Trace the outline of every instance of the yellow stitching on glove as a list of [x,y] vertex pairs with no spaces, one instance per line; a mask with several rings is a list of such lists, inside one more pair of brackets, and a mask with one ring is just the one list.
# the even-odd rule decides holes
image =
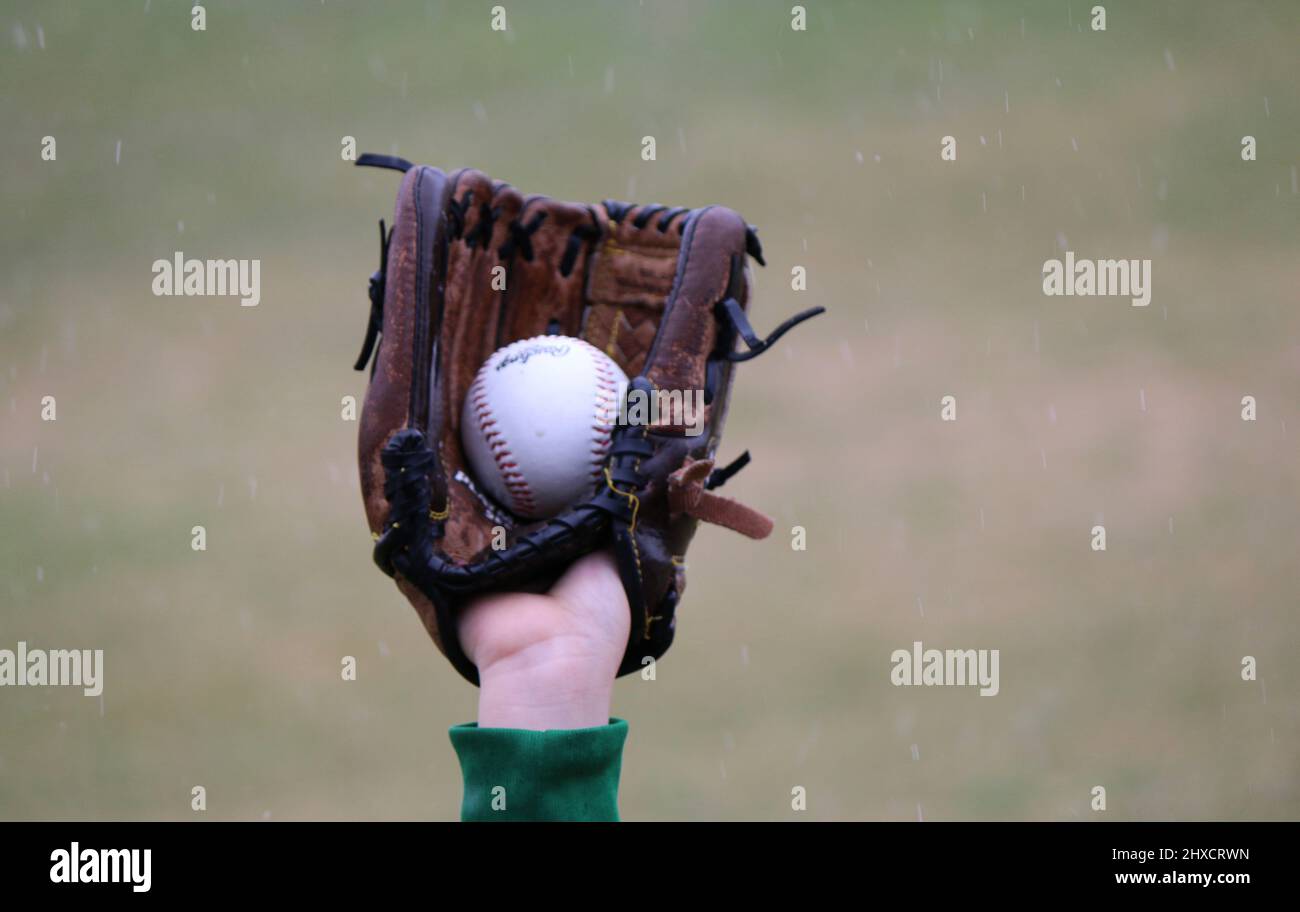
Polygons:
[[[635,494],[629,491],[622,491],[613,485],[610,467],[605,467],[604,472],[607,485],[612,492],[619,496],[627,498],[632,505],[633,513],[629,529],[629,538],[632,548],[637,571],[638,583],[643,585],[643,575],[639,551],[635,534],[636,525],[639,509],[639,500]],[[650,607],[648,603],[645,610],[644,639],[648,641],[651,637],[650,629],[657,616],[652,616]],[[639,471],[640,458],[635,461],[634,471]]]
[[632,507],[632,517],[629,529],[629,533],[634,533],[635,531],[639,507],[639,500],[635,494],[629,491],[623,491],[617,488],[613,484],[610,468],[606,467],[604,470],[605,479],[610,490],[619,496],[627,498]]
[[619,332],[623,309],[619,308],[616,311],[612,320],[612,327],[608,342],[606,346],[605,353],[609,357],[613,358],[615,354],[615,345]]

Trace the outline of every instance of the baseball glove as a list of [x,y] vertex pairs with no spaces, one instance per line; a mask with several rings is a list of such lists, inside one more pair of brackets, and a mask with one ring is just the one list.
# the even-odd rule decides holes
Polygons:
[[[496,590],[541,590],[584,553],[612,545],[632,616],[631,633],[619,675],[633,671],[669,648],[685,580],[684,556],[699,520],[717,523],[758,539],[771,533],[770,519],[713,492],[749,460],[747,453],[726,467],[714,466],[736,364],[765,350],[793,325],[823,311],[820,307],[799,313],[762,340],[752,331],[745,312],[749,294],[746,254],[763,263],[757,232],[729,208],[692,209],[613,202],[585,206],[522,193],[473,169],[444,173],[391,156],[363,155],[356,164],[403,171],[391,231],[380,221],[381,267],[370,279],[370,318],[357,370],[375,356],[360,425],[358,468],[377,564],[412,602],[433,640],[461,674],[477,684],[477,671],[458,644],[457,611],[470,597]],[[658,424],[622,422],[614,428],[600,488],[585,502],[550,520],[525,521],[492,500],[470,474],[459,434],[463,400],[482,363],[499,347],[543,333],[580,337],[608,354],[629,376],[628,395],[652,396],[656,390],[704,391],[703,433],[688,435],[681,411],[658,415]]]

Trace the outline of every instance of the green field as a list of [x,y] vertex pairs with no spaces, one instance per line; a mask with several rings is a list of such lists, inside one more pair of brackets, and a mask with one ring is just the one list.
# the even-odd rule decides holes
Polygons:
[[[461,778],[445,729],[474,717],[476,694],[435,650],[406,601],[373,566],[355,468],[356,423],[340,420],[340,397],[363,394],[366,377],[351,370],[367,318],[366,280],[378,261],[375,220],[391,214],[397,176],[342,162],[340,140],[445,168],[475,166],[532,194],[732,207],[759,227],[767,256],[751,317],[761,333],[804,306],[829,310],[740,371],[722,455],[755,454],[726,492],[773,514],[778,532],[760,544],[706,526],[695,539],[676,641],[652,681],[620,680],[613,710],[631,724],[620,803],[624,819],[1247,819],[1300,817],[1300,254],[1300,4],[1111,1],[1106,32],[1090,30],[1086,2],[809,3],[807,32],[790,30],[790,2],[508,2],[508,33],[489,29],[489,3],[209,3],[206,32],[191,31],[189,2],[120,3],[5,3],[0,26],[0,647],[104,648],[103,700],[70,689],[0,688],[0,818],[191,819],[190,788],[206,786],[209,818],[457,818]],[[932,647],[1000,649],[1001,692],[891,686],[889,653],[919,640]],[[1042,295],[1041,264],[1069,248],[1082,257],[1153,259],[1153,301]],[[180,252],[196,257],[261,259],[262,301],[152,296],[150,263]],[[339,679],[343,655],[358,657],[359,680]],[[938,420],[944,395],[957,397],[958,421]],[[1090,550],[1090,528],[1106,525],[1107,551]],[[190,550],[193,525],[207,527],[208,551]],[[957,138],[958,160],[940,161],[942,136]],[[1242,136],[1257,137],[1258,160],[1241,161]],[[790,810],[793,787],[808,789],[807,813]],[[1257,398],[1258,421],[1240,420],[1244,395]],[[1258,660],[1258,681],[1240,680],[1243,656]],[[640,159],[644,135],[657,137],[657,161]],[[807,291],[790,290],[795,265],[808,269]],[[1108,790],[1104,814],[1088,805],[1096,785]],[[40,420],[44,396],[56,397],[57,421]],[[807,551],[790,548],[794,525],[807,529]],[[44,136],[57,138],[57,160],[40,158]]]

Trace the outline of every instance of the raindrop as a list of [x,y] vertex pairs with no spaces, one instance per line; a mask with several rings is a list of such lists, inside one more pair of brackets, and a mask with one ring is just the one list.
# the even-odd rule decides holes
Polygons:
[[115,165],[120,165],[122,145],[121,139],[117,139],[115,146]]
[[15,46],[20,50],[26,49],[28,41],[27,33],[20,23],[14,25],[13,30],[13,38]]
[[1140,408],[1142,412],[1147,412],[1147,407],[1145,397],[1145,393],[1144,389],[1140,389]]
[[44,583],[44,571],[43,566],[38,565],[36,568],[36,579],[38,583]]
[[1176,68],[1171,50],[1167,48],[1164,51],[1164,59],[1167,67],[1170,72],[1174,72]]
[[913,743],[910,748],[913,761],[919,761],[920,758],[919,753],[919,745]]
[[1166,252],[1168,245],[1169,230],[1167,225],[1159,224],[1153,231],[1151,242],[1154,252],[1162,254]]

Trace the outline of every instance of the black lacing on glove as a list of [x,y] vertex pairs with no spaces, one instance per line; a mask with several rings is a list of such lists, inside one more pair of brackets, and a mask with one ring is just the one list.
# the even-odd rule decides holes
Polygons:
[[[636,229],[644,229],[655,216],[663,213],[654,227],[663,234],[668,231],[674,219],[678,216],[691,211],[689,208],[681,207],[670,208],[660,204],[642,205],[631,223]],[[602,204],[613,221],[621,224],[631,211],[637,208],[637,204],[628,203],[612,200],[603,200]],[[684,220],[677,223],[679,233],[685,223]]]
[[379,268],[369,277],[368,294],[371,306],[362,349],[354,367],[358,371],[364,370],[374,350],[376,342],[382,330],[386,273],[388,258],[388,253],[392,238],[392,230],[385,231],[385,223],[382,218],[379,222],[381,252],[381,260]]
[[392,557],[394,552],[413,543],[413,539],[425,533],[429,528],[426,514],[430,501],[430,488],[428,475],[436,465],[433,453],[426,445],[423,434],[416,429],[406,428],[395,432],[381,452],[381,462],[385,471],[384,495],[389,504],[388,522],[382,535],[378,537],[373,554],[376,564],[389,576],[393,575]]
[[778,339],[795,326],[826,311],[822,305],[810,308],[795,315],[783,322],[765,338],[761,339],[756,335],[739,303],[732,297],[727,297],[716,306],[716,312],[720,321],[724,320],[744,340],[749,350],[744,352],[730,351],[726,354],[726,359],[734,363],[746,361],[758,356],[771,347]]
[[596,213],[591,207],[587,207],[588,213],[591,220],[591,224],[580,224],[573,229],[567,242],[566,247],[559,266],[561,276],[568,278],[575,266],[577,257],[583,245],[599,240],[601,231]]
[[[480,244],[486,249],[491,240],[494,223],[500,215],[500,208],[493,208],[486,201],[479,205],[479,221],[470,235],[465,237],[465,244],[472,249]],[[467,193],[466,206],[469,201]]]
[[712,470],[704,485],[705,489],[711,490],[722,486],[728,480],[751,462],[750,452],[747,450],[726,466]]
[[[721,358],[733,363],[750,360],[767,350],[782,336],[796,325],[825,312],[825,307],[818,306],[802,311],[783,322],[763,340],[759,338],[750,324],[745,313],[736,298],[744,284],[744,255],[737,254],[732,257],[729,281],[722,300],[715,305],[714,311],[717,320],[730,330],[718,339],[724,350],[715,353],[714,358]],[[747,228],[747,251],[761,262],[761,246],[756,255],[750,247],[759,245],[753,227]],[[737,334],[745,342],[749,350],[745,352],[734,351],[731,347]],[[710,400],[712,383],[706,383],[706,402]]]
[[467,191],[460,202],[451,197],[448,201],[446,210],[449,226],[449,232],[452,237],[461,238],[464,234],[467,214],[473,198],[473,191]]
[[509,259],[518,251],[526,261],[532,262],[534,255],[531,237],[538,229],[547,216],[546,210],[536,213],[526,225],[518,219],[512,220],[507,226],[509,236],[497,251],[500,259]]
[[355,162],[356,166],[380,167],[399,171],[404,173],[412,168],[413,164],[403,158],[397,156],[368,153],[364,153]]

